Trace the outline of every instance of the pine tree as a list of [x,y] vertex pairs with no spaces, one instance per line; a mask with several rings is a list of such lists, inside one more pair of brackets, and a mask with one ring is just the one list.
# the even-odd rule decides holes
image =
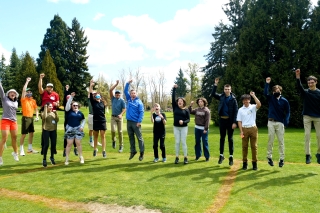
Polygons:
[[178,73],[178,77],[176,77],[176,79],[174,83],[178,85],[177,89],[176,90],[176,97],[185,97],[185,95],[186,95],[188,91],[187,90],[187,80],[184,76],[184,74],[182,70],[181,71],[181,67]]
[[43,79],[43,89],[47,83],[52,83],[54,86],[54,91],[58,93],[60,98],[60,103],[62,103],[64,93],[63,91],[63,87],[60,81],[57,77],[55,64],[54,63],[49,50],[47,50],[44,58],[42,62],[41,67],[40,73],[44,73],[45,75],[45,77]]
[[70,87],[70,91],[76,91],[77,97],[76,95],[76,100],[80,102],[85,103],[87,99],[87,92],[83,85],[88,83],[92,77],[88,71],[87,60],[89,56],[87,56],[87,52],[86,48],[89,42],[82,27],[81,28],[80,24],[75,17],[72,21],[72,27],[68,29],[70,38],[70,42],[68,48],[67,61],[68,59],[67,77]]
[[10,59],[10,63],[6,73],[5,74],[4,79],[5,79],[2,84],[5,91],[10,90],[8,89],[14,88],[16,89],[18,85],[16,81],[16,78],[18,75],[21,64],[21,62],[16,52],[16,50],[17,49],[13,48],[12,53]]
[[66,24],[59,15],[55,15],[53,20],[50,21],[50,28],[48,28],[46,33],[44,36],[43,42],[41,46],[41,50],[39,54],[39,58],[37,58],[37,63],[38,65],[37,69],[39,74],[42,68],[42,64],[44,60],[47,50],[49,50],[54,63],[56,69],[55,71],[57,76],[59,80],[65,84],[68,83],[67,80],[66,70],[68,67],[68,60],[67,60],[69,40],[69,35],[68,28]]
[[4,54],[1,55],[0,64],[0,80],[3,81],[5,80],[5,76],[7,67],[5,61],[6,63],[6,60],[4,56]]

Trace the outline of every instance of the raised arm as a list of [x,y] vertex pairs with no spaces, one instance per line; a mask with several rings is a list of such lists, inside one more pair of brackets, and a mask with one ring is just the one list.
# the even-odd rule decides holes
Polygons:
[[258,110],[261,106],[261,103],[257,97],[255,96],[255,92],[251,91],[250,94],[255,101],[256,105],[256,107]]
[[269,95],[269,85],[271,81],[271,79],[272,78],[268,77],[267,76],[265,85],[264,90],[264,94],[267,98]]
[[44,91],[42,85],[42,81],[45,76],[45,74],[43,73],[40,74],[38,85],[38,88],[40,95],[43,94]]
[[111,101],[113,97],[113,91],[119,83],[119,80],[118,80],[115,82],[117,83],[111,86],[109,91],[110,99]]
[[302,83],[301,85],[300,73],[300,69],[297,69],[295,72],[296,76],[296,80],[298,89],[301,93],[303,95],[305,91],[304,90]]
[[216,93],[217,87],[220,79],[219,78],[215,78],[215,82],[211,93],[211,96],[218,100],[220,100],[220,98],[221,94]]
[[21,98],[25,98],[26,92],[26,91],[28,84],[31,80],[31,79],[29,76],[26,80],[26,82],[22,90],[22,93]]
[[191,101],[190,106],[188,108],[190,112],[190,114],[191,114],[195,115],[196,111],[196,110],[192,108],[192,107],[194,103],[194,101]]
[[65,111],[67,111],[68,112],[71,108],[71,103],[75,95],[75,92],[72,92],[70,97],[67,102],[65,107]]
[[176,109],[177,106],[175,98],[176,90],[177,86],[178,88],[177,84],[174,84],[173,88],[172,89],[172,105],[173,111],[175,107]]
[[124,93],[128,102],[129,98],[130,99],[129,87],[132,82],[132,79],[130,80],[126,83],[124,90]]
[[3,99],[5,96],[4,90],[2,84],[0,80],[0,96],[2,100],[3,100]]

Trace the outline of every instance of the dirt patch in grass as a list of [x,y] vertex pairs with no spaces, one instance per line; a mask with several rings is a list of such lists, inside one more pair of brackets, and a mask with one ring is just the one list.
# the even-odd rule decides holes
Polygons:
[[214,213],[218,212],[224,207],[228,200],[232,189],[236,178],[237,172],[239,170],[241,161],[234,161],[234,165],[231,167],[229,172],[225,178],[214,200],[212,205],[211,205],[207,211],[207,212]]
[[70,202],[65,200],[54,198],[50,198],[42,196],[37,195],[33,195],[21,192],[14,191],[6,189],[0,189],[0,197],[9,197],[7,198],[17,199],[17,198],[31,202],[40,203],[48,207],[48,208],[57,209],[70,212],[87,212],[96,213],[100,212],[117,213],[135,213],[139,212],[140,213],[160,213],[160,210],[153,210],[147,209],[142,206],[136,206],[126,207],[117,205],[113,205],[103,204],[91,202],[90,203]]

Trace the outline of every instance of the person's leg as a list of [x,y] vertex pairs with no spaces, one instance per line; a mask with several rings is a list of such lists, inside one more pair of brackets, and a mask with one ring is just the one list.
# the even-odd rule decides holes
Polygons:
[[181,134],[180,127],[178,127],[174,126],[173,128],[175,140],[175,151],[176,157],[179,157],[180,148]]
[[98,138],[99,134],[99,130],[93,130],[94,142],[94,150],[96,150],[97,146]]
[[188,156],[187,145],[186,140],[188,132],[188,127],[186,126],[187,127],[182,127],[181,130],[181,138],[182,146],[184,154],[184,157],[187,157]]
[[227,119],[228,125],[227,123],[226,129],[227,127],[228,137],[228,142],[229,152],[230,156],[233,156],[234,148],[234,144],[233,137],[234,129],[232,129],[232,124],[233,124],[231,120],[229,119],[231,118]]
[[252,162],[257,162],[257,157],[258,153],[257,149],[258,147],[257,143],[258,145],[258,128],[256,127],[252,127],[254,128],[249,128],[250,132],[250,142],[252,154]]
[[82,147],[81,143],[81,139],[79,139],[75,138],[75,142],[77,146],[78,152],[80,157],[80,161],[82,157],[83,159]]
[[103,157],[106,157],[106,144],[105,133],[106,131],[104,130],[100,130],[100,135],[102,146],[102,153]]
[[153,133],[153,144],[154,156],[155,160],[159,158],[158,151],[158,142],[160,138],[158,134]]
[[209,130],[205,133],[202,132],[202,143],[203,147],[204,155],[207,161],[208,159],[209,161],[210,155],[209,149],[208,138]]
[[34,150],[32,146],[35,129],[34,131],[34,121],[33,117],[29,118],[28,119],[27,128],[25,133],[28,134],[29,132],[28,145],[28,151],[34,153],[38,153],[38,151]]
[[26,135],[27,134],[22,134],[20,138],[20,156],[25,156],[24,148],[23,144],[24,146],[24,142]]
[[163,134],[162,136],[161,134],[160,141],[160,148],[162,152],[162,157],[164,161],[166,160],[166,156],[165,141],[165,134]]
[[70,151],[72,147],[73,141],[74,143],[74,138],[68,138],[67,140],[66,153],[66,157],[65,162],[68,162],[70,154]]
[[[317,144],[318,145],[317,154],[319,154],[320,155],[320,118],[316,118],[314,117],[313,119],[313,123],[315,127],[316,132]],[[320,156],[318,157],[320,158]],[[319,164],[319,161],[318,162]]]
[[122,147],[123,147],[123,118],[119,119],[118,118],[117,124],[118,136],[119,142],[119,146]]
[[133,129],[138,141],[139,145],[140,153],[144,153],[144,142],[141,131],[141,126],[137,126],[136,124],[137,124],[136,122],[133,126]]
[[194,127],[195,143],[195,147],[194,145],[196,160],[198,160],[200,158],[202,153],[201,152],[201,138],[202,136],[203,130],[195,128]]
[[[2,157],[5,143],[6,143],[9,133],[9,129],[7,130],[2,129],[1,132],[2,134],[0,148],[0,157]],[[3,126],[2,127],[3,129]]]
[[46,160],[48,148],[49,148],[49,131],[43,130],[42,133],[42,139],[43,143],[42,147],[43,155],[43,160]]
[[249,133],[248,129],[244,128],[243,129],[243,135],[244,137],[242,139],[242,154],[243,162],[247,163],[248,159],[247,161],[248,149],[249,137]]
[[50,157],[54,159],[54,154],[58,153],[57,152],[56,150],[57,136],[57,131],[55,130],[53,131],[49,131],[50,138],[51,144],[51,155]]
[[278,141],[279,145],[279,156],[280,160],[284,160],[285,156],[285,152],[284,135],[285,130],[284,128],[284,124],[280,122],[276,122],[275,129],[275,133],[277,136]]
[[[267,154],[267,158],[272,159],[273,145],[275,137],[276,131],[276,127],[275,129],[276,122],[270,121],[269,120],[267,125],[268,129],[268,137]],[[279,141],[279,145],[280,145],[280,141]],[[279,137],[278,139],[279,140]]]
[[113,117],[112,115],[111,120],[111,133],[112,143],[115,142],[116,142],[116,128],[117,124],[116,117]]
[[131,121],[127,121],[127,130],[130,143],[130,149],[131,153],[136,153],[135,141],[134,132],[134,127],[135,129],[134,125],[137,124]]
[[312,120],[310,116],[305,115],[304,114],[303,119],[305,134],[305,151],[306,155],[311,155],[310,143],[311,127]]
[[223,157],[224,149],[225,140],[227,129],[227,119],[223,119],[221,118],[219,119],[219,123],[220,139],[220,146],[219,151],[220,149],[220,155],[222,155]]
[[18,155],[17,139],[18,130],[16,129],[11,129],[10,132],[12,145],[14,152]]

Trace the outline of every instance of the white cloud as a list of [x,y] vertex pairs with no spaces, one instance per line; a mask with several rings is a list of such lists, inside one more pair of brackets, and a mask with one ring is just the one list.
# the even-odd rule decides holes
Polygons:
[[85,4],[89,3],[89,0],[71,0],[72,3],[79,4]]
[[100,19],[105,16],[105,14],[99,13],[97,13],[93,19],[94,21],[95,19],[95,21]]
[[214,26],[218,24],[219,20],[227,18],[221,8],[222,3],[220,3],[218,7],[216,1],[205,0],[190,10],[181,10],[177,11],[173,19],[162,23],[158,23],[147,15],[135,16],[127,16],[113,19],[112,24],[119,29],[127,33],[131,42],[140,44],[144,46],[148,49],[156,51],[156,57],[162,59],[166,59],[170,60],[179,57],[181,52],[199,52],[208,49],[209,42],[212,38],[211,34],[214,30]]
[[4,47],[2,47],[1,43],[0,45],[0,57],[2,57],[2,53],[3,54],[6,60],[5,62],[7,66],[10,62],[10,60],[11,52],[6,50]]
[[140,46],[135,47],[131,45],[131,43],[126,40],[125,36],[115,32],[104,30],[95,30],[89,28],[85,29],[85,33],[88,38],[89,42],[87,49],[88,55],[90,56],[88,60],[88,64],[92,66],[99,66],[108,64],[112,64],[120,62],[126,62],[142,60],[148,56],[144,53],[144,48]]

